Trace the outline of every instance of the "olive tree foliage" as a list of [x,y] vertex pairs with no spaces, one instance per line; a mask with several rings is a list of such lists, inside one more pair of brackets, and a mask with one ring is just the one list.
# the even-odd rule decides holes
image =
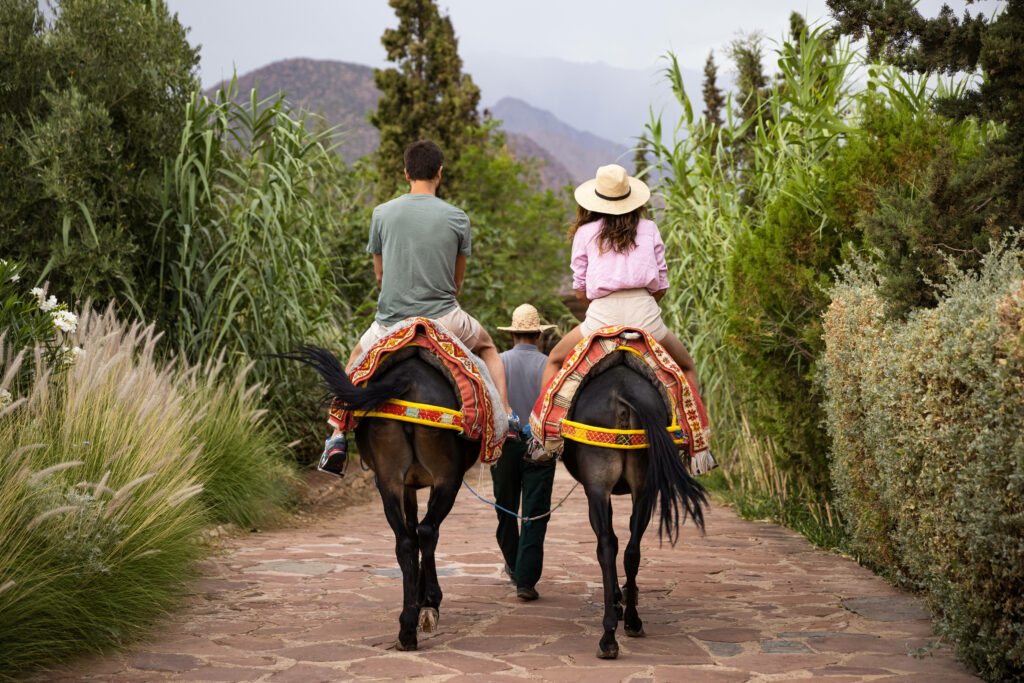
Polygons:
[[175,155],[187,105],[198,86],[196,71],[199,51],[186,41],[186,30],[162,0],[54,0],[48,19],[35,0],[3,0],[0,4],[0,179],[0,252],[25,263],[26,276],[51,281],[53,290],[67,297],[104,300],[150,287],[151,280],[143,265],[152,237],[153,212],[158,209],[164,159]]

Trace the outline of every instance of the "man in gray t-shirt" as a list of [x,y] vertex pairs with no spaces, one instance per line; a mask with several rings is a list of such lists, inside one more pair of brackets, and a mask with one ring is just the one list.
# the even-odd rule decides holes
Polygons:
[[421,316],[438,321],[483,360],[502,398],[506,412],[511,416],[507,395],[504,369],[493,340],[480,323],[461,309],[456,299],[464,277],[467,258],[471,251],[470,221],[462,210],[436,197],[442,174],[443,152],[434,142],[422,140],[407,146],[404,155],[406,179],[410,182],[410,192],[376,207],[373,211],[367,250],[372,255],[376,277],[381,290],[375,320],[353,349],[348,365],[349,369],[363,352],[388,333],[391,327],[409,317]]

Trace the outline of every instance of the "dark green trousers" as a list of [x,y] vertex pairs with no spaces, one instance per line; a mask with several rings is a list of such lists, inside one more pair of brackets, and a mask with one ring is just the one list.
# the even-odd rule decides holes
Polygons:
[[[555,467],[555,460],[542,464],[536,464],[525,461],[526,447],[523,441],[506,440],[501,455],[491,472],[495,500],[497,505],[520,514],[526,518],[549,512]],[[523,522],[520,530],[520,520],[497,509],[498,523],[496,537],[505,561],[512,570],[512,576],[519,587],[533,588],[541,576],[543,560],[543,544],[549,517],[529,522]]]

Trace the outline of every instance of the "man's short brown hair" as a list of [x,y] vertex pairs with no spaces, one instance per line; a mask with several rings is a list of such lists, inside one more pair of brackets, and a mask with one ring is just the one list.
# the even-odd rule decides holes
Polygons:
[[408,145],[404,152],[404,161],[405,169],[411,180],[431,180],[435,178],[444,161],[444,156],[440,147],[431,140],[419,140]]

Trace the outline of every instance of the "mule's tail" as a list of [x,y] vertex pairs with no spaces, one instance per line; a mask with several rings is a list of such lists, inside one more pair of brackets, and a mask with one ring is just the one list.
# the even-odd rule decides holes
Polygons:
[[358,387],[353,384],[340,361],[329,351],[320,347],[309,345],[302,345],[295,352],[288,354],[278,354],[276,357],[299,361],[312,367],[321,377],[323,387],[338,401],[344,404],[346,408],[358,411],[372,409],[387,400],[403,394],[408,388],[409,380],[397,375],[385,382],[371,382],[367,387]]
[[704,528],[703,507],[707,505],[706,491],[700,483],[690,476],[684,465],[677,446],[659,417],[660,411],[638,410],[634,404],[626,403],[638,419],[645,434],[648,445],[648,467],[646,481],[646,513],[653,516],[655,503],[659,509],[659,539],[667,535],[672,546],[676,543],[680,526],[689,516],[703,533]]

